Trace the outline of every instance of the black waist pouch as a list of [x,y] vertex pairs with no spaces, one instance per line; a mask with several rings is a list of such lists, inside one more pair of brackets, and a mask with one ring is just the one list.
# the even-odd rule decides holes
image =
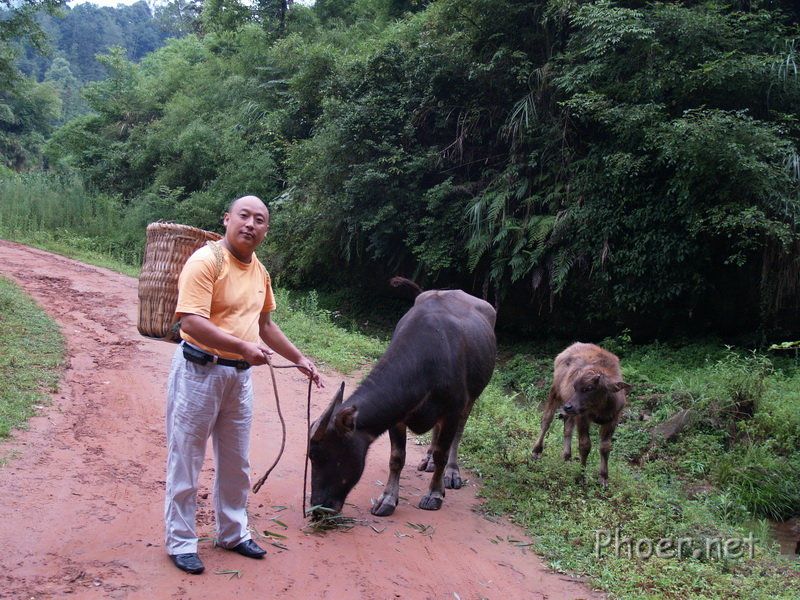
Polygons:
[[205,365],[212,361],[212,356],[203,351],[186,344],[182,344],[184,358],[190,362],[201,365]]

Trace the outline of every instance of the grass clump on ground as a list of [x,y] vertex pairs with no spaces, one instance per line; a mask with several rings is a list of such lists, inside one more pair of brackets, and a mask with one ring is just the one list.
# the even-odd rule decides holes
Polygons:
[[48,393],[56,392],[64,353],[64,340],[57,326],[33,301],[7,279],[0,277],[0,438],[8,437],[13,429],[24,427],[27,421],[36,411],[36,407],[49,401]]

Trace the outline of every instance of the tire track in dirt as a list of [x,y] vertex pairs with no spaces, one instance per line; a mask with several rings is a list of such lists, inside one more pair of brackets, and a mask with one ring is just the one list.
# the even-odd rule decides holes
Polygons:
[[[364,476],[351,495],[344,512],[358,521],[353,530],[320,536],[305,532],[301,509],[305,429],[305,380],[296,372],[278,371],[278,382],[288,433],[285,455],[263,490],[250,499],[249,512],[256,537],[266,529],[286,535],[284,551],[259,538],[270,552],[265,561],[252,561],[202,542],[199,550],[207,568],[202,577],[185,575],[173,567],[163,551],[162,530],[165,442],[163,430],[165,381],[174,345],[143,339],[135,330],[137,293],[135,279],[13,243],[0,241],[0,274],[15,281],[58,322],[66,338],[68,364],[52,404],[31,421],[30,427],[0,445],[0,456],[9,461],[0,470],[0,510],[13,517],[0,521],[0,598],[175,598],[262,597],[359,599],[601,598],[580,582],[548,571],[531,551],[500,540],[527,539],[522,531],[503,522],[491,522],[477,514],[476,483],[448,493],[443,509],[434,513],[418,510],[416,504],[430,477],[414,470],[425,449],[410,443],[402,479],[401,502],[394,516],[380,520],[369,513],[370,499],[380,495],[388,464],[388,439],[378,440],[368,458]],[[256,405],[251,454],[254,477],[270,464],[280,445],[280,428],[271,396],[267,370],[255,370]],[[209,457],[204,466],[199,497],[198,528],[202,536],[213,537],[212,479],[213,465]],[[329,393],[315,394],[313,416],[327,405]],[[408,523],[430,524],[432,534],[423,535]],[[328,391],[342,378],[336,373],[327,373]],[[240,577],[216,573],[238,569]]]

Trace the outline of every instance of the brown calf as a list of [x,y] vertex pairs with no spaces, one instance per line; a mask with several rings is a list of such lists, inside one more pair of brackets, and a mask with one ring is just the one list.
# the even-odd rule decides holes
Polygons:
[[577,425],[581,466],[585,468],[587,457],[591,448],[589,429],[591,421],[600,425],[600,483],[605,487],[608,482],[608,459],[612,446],[612,438],[631,386],[622,381],[619,359],[613,354],[593,344],[574,343],[557,356],[554,363],[554,380],[543,412],[541,433],[532,451],[532,457],[537,460],[541,457],[544,439],[554,416],[559,408],[564,416],[564,437],[563,460],[571,460],[572,429]]

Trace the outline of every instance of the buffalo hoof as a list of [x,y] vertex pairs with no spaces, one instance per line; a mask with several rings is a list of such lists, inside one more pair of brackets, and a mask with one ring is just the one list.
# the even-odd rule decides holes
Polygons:
[[437,496],[433,496],[429,494],[425,496],[421,499],[419,504],[419,508],[426,510],[439,510],[441,507],[443,502],[443,498]]
[[444,475],[443,481],[446,489],[460,489],[463,485],[463,481],[460,476],[459,472],[452,472]]
[[600,477],[599,480],[600,485],[604,488],[607,488],[608,486],[608,479],[605,477]]
[[541,459],[542,453],[541,451],[535,452],[537,451],[535,451],[531,453],[531,459],[537,461]]
[[417,470],[422,471],[432,472],[435,466],[431,457],[427,456],[418,464]]
[[562,457],[565,462],[567,462],[571,461],[572,456],[571,453],[566,453],[562,454]]
[[381,497],[372,507],[370,512],[375,516],[385,517],[393,514],[396,508],[397,502],[395,499],[388,497]]

